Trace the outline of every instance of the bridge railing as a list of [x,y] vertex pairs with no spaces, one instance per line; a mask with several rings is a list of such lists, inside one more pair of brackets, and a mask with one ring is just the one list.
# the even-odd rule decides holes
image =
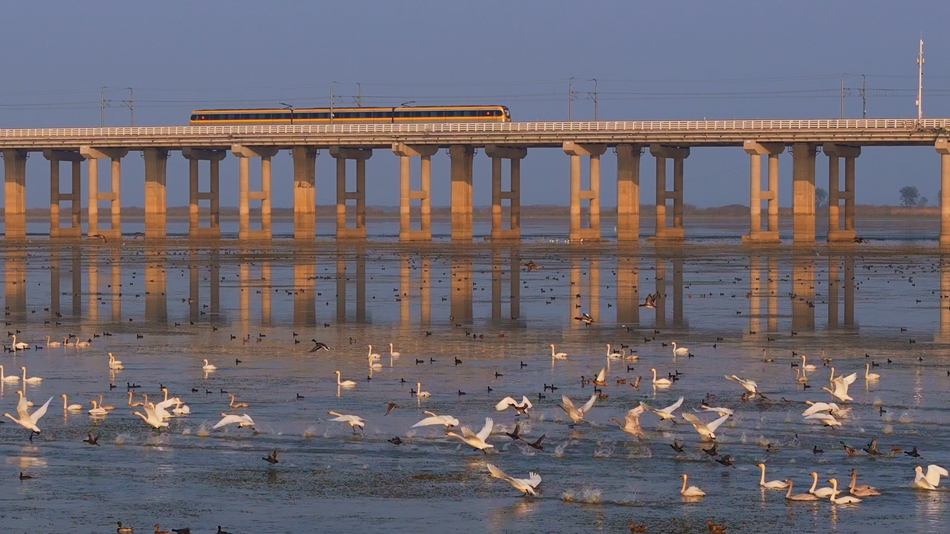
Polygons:
[[332,134],[398,134],[509,133],[621,132],[761,132],[776,131],[857,130],[926,131],[950,129],[950,119],[911,119],[889,118],[885,119],[813,119],[745,120],[656,121],[538,122],[484,123],[369,124],[295,125],[215,126],[187,126],[76,128],[0,129],[0,138],[45,139],[132,137],[185,137]]

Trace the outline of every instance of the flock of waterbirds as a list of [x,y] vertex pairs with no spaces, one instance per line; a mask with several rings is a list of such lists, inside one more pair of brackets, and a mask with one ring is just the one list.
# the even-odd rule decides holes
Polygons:
[[[722,466],[733,467],[733,457],[720,451],[716,431],[736,413],[735,409],[746,403],[790,403],[785,399],[775,400],[772,393],[763,392],[755,381],[732,374],[723,378],[736,382],[742,391],[737,401],[717,402],[734,406],[712,405],[713,397],[708,395],[690,411],[683,409],[684,395],[667,407],[655,407],[642,401],[623,415],[623,419],[609,418],[624,432],[641,441],[651,439],[639,421],[648,412],[658,417],[657,428],[681,420],[690,424],[698,436],[700,450]],[[485,454],[498,451],[494,443],[500,435],[538,451],[544,451],[545,433],[535,440],[525,439],[518,418],[532,418],[535,406],[526,394],[519,399],[508,395],[491,406],[497,412],[514,411],[514,428],[496,425],[491,417],[485,417],[483,426],[476,432],[453,416],[422,409],[424,417],[409,429],[432,426],[443,427],[444,435]],[[619,365],[628,373],[641,363],[638,351],[621,342],[619,351],[606,344],[606,361],[594,376],[580,376],[581,387],[593,385],[593,394],[579,407],[565,394],[556,405],[570,419],[569,428],[588,422],[586,416],[598,402],[607,403],[610,395],[603,390],[609,385],[652,388],[654,393],[675,388],[683,373],[676,370],[663,377],[658,376],[655,367],[650,368],[651,376],[641,385],[641,377],[608,379],[611,365]],[[831,397],[827,401],[807,401],[802,408],[802,418],[829,427],[832,431],[851,416],[849,387],[860,378],[871,384],[883,379],[878,373],[870,373],[871,363],[865,366],[864,373],[836,374],[832,357],[821,357],[821,366],[809,364],[806,356],[792,352],[790,365],[796,372],[795,385],[806,385],[810,377],[821,369],[829,369],[828,385],[820,388]],[[766,480],[766,465],[760,462],[760,487],[766,490],[782,490],[789,502],[827,500],[836,505],[855,504],[882,493],[868,484],[857,484],[857,470],[850,471],[850,485],[840,487],[837,478],[827,478],[828,487],[819,487],[818,472],[811,472],[812,484],[807,492],[794,494],[792,478]],[[141,401],[136,400],[139,384],[126,382],[127,406],[140,409],[131,412],[156,431],[167,430],[170,419],[191,415],[189,406],[161,385],[162,401],[143,393]],[[42,384],[42,377],[28,377],[26,365],[19,365],[21,375],[5,375],[0,364],[0,384],[19,382],[17,418],[5,412],[3,416],[30,431],[29,440],[41,433],[40,420],[48,410],[53,397],[31,412],[33,405],[26,396],[26,386]],[[528,499],[538,496],[542,479],[538,472],[529,472],[526,478],[511,476],[493,463],[487,463],[489,477],[504,480]],[[211,431],[231,425],[257,432],[254,421],[244,410],[250,404],[223,390],[229,397],[228,409],[237,413],[223,413]],[[381,356],[368,344],[366,357],[369,374],[364,385],[343,377],[341,370],[334,371],[338,396],[344,391],[357,392],[371,383],[372,373],[381,369]],[[885,452],[878,451],[877,440],[873,439],[859,451],[841,440],[842,450],[847,457],[863,455],[874,457],[922,457],[916,446],[907,452],[896,446]],[[923,490],[937,490],[947,471],[939,465],[930,464],[925,468],[915,464],[912,488]],[[368,422],[360,415],[328,409],[329,421],[349,425],[354,435],[359,436]],[[101,431],[103,421],[115,408],[100,395],[91,401],[87,413]],[[688,473],[682,473],[679,493],[684,500],[703,499],[705,490],[689,483]],[[105,362],[110,376],[110,390],[114,389],[115,372],[127,369],[124,363],[109,352]],[[674,361],[695,356],[689,349],[672,342],[664,344]],[[206,377],[220,370],[208,358],[195,368]],[[420,402],[432,396],[418,381],[409,393]],[[550,343],[552,368],[570,356]],[[69,404],[67,394],[61,394],[64,413],[80,413],[86,408],[78,404]],[[314,339],[310,353],[333,352],[330,346]],[[91,446],[100,446],[99,435],[89,431],[83,442]],[[74,336],[67,336],[62,344],[48,338],[46,348],[66,347]],[[532,397],[539,401],[546,399],[544,392],[561,389],[553,384],[544,384],[543,392]],[[10,350],[29,351],[32,345],[14,340]],[[278,464],[279,448],[261,459],[270,464]],[[670,446],[677,456],[686,450],[680,440],[674,439]],[[402,355],[389,343],[390,366]],[[388,402],[383,418],[402,406],[395,402]],[[398,446],[404,444],[411,434],[404,438],[397,436],[386,441]],[[576,319],[589,325],[594,321],[587,313]],[[826,453],[815,444],[811,450],[816,456]],[[656,296],[650,294],[643,306],[649,308]],[[118,532],[132,532],[131,527],[119,524]],[[34,476],[20,472],[20,481],[30,480]],[[714,414],[716,419],[702,420],[701,414]],[[770,442],[765,449],[767,453],[776,452]],[[191,393],[200,393],[200,389],[192,388]],[[710,530],[721,525],[710,523]],[[455,366],[463,362],[456,356]],[[174,532],[191,532],[186,528]],[[640,527],[631,523],[631,530]],[[155,533],[162,532],[155,524]],[[578,356],[592,360],[589,355]],[[766,355],[763,360],[774,361]],[[503,376],[496,371],[495,378]]]

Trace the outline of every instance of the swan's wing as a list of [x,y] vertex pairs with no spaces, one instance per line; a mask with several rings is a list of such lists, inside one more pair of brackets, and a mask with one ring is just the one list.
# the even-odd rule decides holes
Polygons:
[[29,408],[27,399],[26,399],[25,395],[21,395],[17,404],[16,410],[18,415],[21,420],[24,420],[30,417],[28,409]]
[[177,397],[173,397],[169,399],[161,402],[155,405],[155,410],[158,411],[164,410],[169,407],[175,404]]
[[432,417],[437,417],[437,414],[433,412],[429,411],[424,411],[423,413]]
[[485,425],[476,435],[479,439],[483,441],[488,438],[493,428],[493,419],[486,417],[485,421]]
[[939,466],[934,464],[929,464],[927,470],[926,474],[924,477],[927,481],[929,483],[935,487],[939,485],[940,476],[948,476],[947,470]]
[[461,426],[460,429],[461,432],[463,437],[467,438],[471,438],[476,437],[476,435],[469,427],[465,426]]
[[698,432],[701,427],[705,427],[705,424],[700,421],[696,416],[688,412],[686,412],[681,414],[681,417],[692,424]]
[[597,375],[596,380],[602,382],[605,380],[606,367],[603,367]]
[[[38,422],[38,420],[44,416],[47,411],[49,405],[52,400],[51,396],[40,408],[36,409],[30,417],[34,425]],[[947,471],[943,471],[944,475]]]
[[509,408],[509,404],[514,404],[517,402],[511,397],[509,396],[504,398],[495,405],[495,411],[503,411]]
[[584,405],[579,408],[579,412],[585,413],[590,410],[597,398],[597,394],[596,393],[591,396],[591,397]]
[[839,423],[834,417],[828,414],[823,412],[819,412],[804,417],[804,419],[809,420],[819,420],[832,425]]
[[681,396],[675,403],[667,407],[662,409],[662,411],[672,414],[671,413],[681,406],[685,398]]
[[440,416],[433,416],[422,419],[411,427],[412,428],[427,426],[444,424],[444,419]]
[[653,412],[657,412],[654,408],[647,404],[641,401],[639,406],[647,411]]
[[735,375],[724,375],[724,379],[725,378],[728,380],[732,380],[737,381],[741,380]]
[[644,407],[642,405],[628,411],[625,416],[626,426],[634,427],[639,429],[639,418],[644,411]]
[[730,416],[727,414],[711,422],[706,424],[706,426],[710,431],[714,433],[718,427],[722,425]]
[[533,406],[529,399],[525,396],[523,396],[521,406],[525,406],[528,409],[532,408]]
[[[215,429],[231,424],[236,423],[240,421],[240,417],[236,415],[227,415],[222,418],[219,422],[215,424],[212,428]],[[146,408],[146,412],[149,412],[148,408]]]
[[856,381],[857,377],[857,373],[851,373],[850,375],[844,376],[840,376],[835,379],[836,382],[840,382],[845,388],[845,392],[847,387]]
[[489,462],[486,466],[488,469],[492,477],[504,480],[510,480],[511,477],[498,468]]
[[568,411],[576,409],[573,403],[570,398],[565,395],[562,395],[562,403],[563,405],[567,410]]
[[254,422],[252,418],[247,414],[243,414],[240,418],[242,421],[246,422],[251,425],[254,425]]
[[541,482],[541,477],[538,473],[534,472],[529,472],[529,477],[524,481],[533,488],[536,488]]
[[825,411],[830,409],[829,403],[819,402],[814,403],[808,408],[802,412],[802,415],[806,417],[816,413]]
[[458,419],[448,415],[444,416],[441,416],[444,418],[443,423],[443,424],[452,426],[456,426],[460,425]]

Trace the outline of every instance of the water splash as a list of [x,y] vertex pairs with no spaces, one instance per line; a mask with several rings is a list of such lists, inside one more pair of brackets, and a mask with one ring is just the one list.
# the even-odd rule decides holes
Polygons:
[[575,493],[570,491],[566,491],[562,493],[561,498],[562,502],[574,502],[586,504],[599,504],[602,499],[602,493],[600,489],[587,488],[585,487]]
[[209,429],[203,424],[201,425],[200,425],[196,433],[197,437],[208,437],[210,434]]
[[607,443],[602,443],[598,441],[593,453],[593,458],[608,458],[612,457],[615,449],[615,445],[611,442]]
[[304,431],[302,435],[303,438],[308,439],[313,438],[317,433],[317,429],[313,426],[308,426]]
[[899,416],[898,421],[900,423],[904,424],[908,424],[913,422],[913,419],[909,412],[905,411]]

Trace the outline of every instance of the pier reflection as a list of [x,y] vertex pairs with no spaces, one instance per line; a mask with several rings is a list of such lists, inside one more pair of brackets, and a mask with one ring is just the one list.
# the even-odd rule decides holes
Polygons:
[[339,245],[336,250],[336,322],[341,323],[347,322],[352,315],[348,314],[347,291],[351,281],[355,286],[355,322],[360,323],[367,322],[366,307],[366,249],[361,245],[355,247],[351,246]]
[[776,332],[778,328],[778,285],[779,279],[778,258],[773,255],[769,255],[764,258],[758,255],[750,257],[749,290],[749,321],[748,330],[751,335],[755,335],[763,330],[763,318],[762,301],[765,300],[764,329],[769,332]]

